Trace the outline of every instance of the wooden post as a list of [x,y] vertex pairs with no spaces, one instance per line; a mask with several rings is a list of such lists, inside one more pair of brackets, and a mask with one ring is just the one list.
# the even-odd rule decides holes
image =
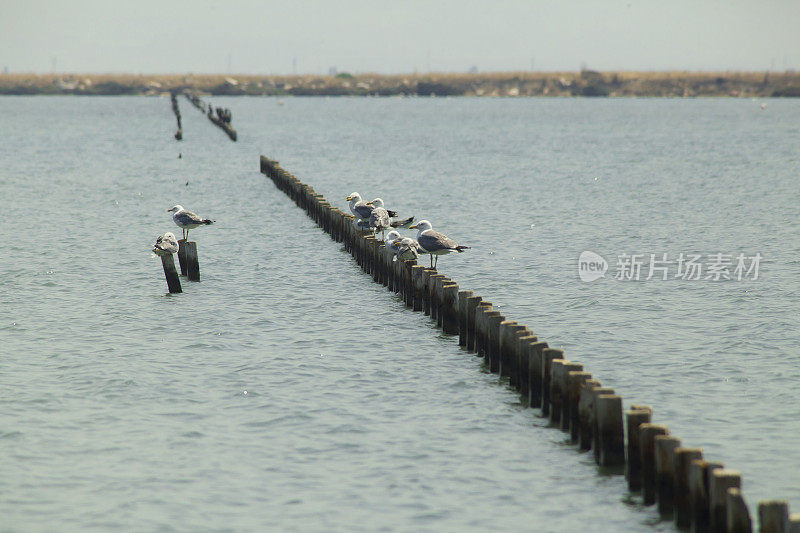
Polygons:
[[183,255],[186,268],[186,274],[189,281],[200,281],[200,274],[196,242],[192,241],[187,241],[181,240],[179,243],[179,255],[182,249],[183,251]]
[[487,323],[487,362],[489,365],[489,371],[496,374],[499,370],[499,326],[505,319],[505,317],[501,315],[489,316]]
[[672,517],[674,506],[675,471],[674,470],[675,463],[674,454],[675,450],[681,445],[681,439],[670,435],[657,435],[654,440],[655,446],[656,472],[656,493],[659,514],[663,517]]
[[459,346],[463,347],[467,347],[468,327],[467,329],[468,317],[468,309],[467,300],[474,295],[473,291],[467,290],[458,291],[457,307],[459,342]]
[[656,503],[656,476],[655,437],[663,435],[668,435],[669,433],[667,426],[658,424],[644,423],[639,426],[639,440],[641,448],[642,481],[643,499],[644,505],[651,505]]
[[606,467],[621,467],[625,462],[624,436],[622,410],[622,397],[614,395],[599,394],[596,398],[595,409],[599,436],[600,460],[599,465]]
[[551,362],[555,359],[563,359],[564,351],[559,349],[546,348],[542,351],[541,364],[540,362],[542,379],[541,382],[541,411],[543,416],[549,416],[550,410],[550,394],[551,372]]
[[711,471],[710,482],[710,529],[712,533],[726,533],[727,529],[727,489],[732,488],[741,489],[741,476],[740,472],[735,470],[722,468]]
[[172,254],[160,256],[162,261],[163,268],[168,287],[169,293],[181,293],[182,291],[179,277],[175,266],[174,259]]
[[179,263],[181,274],[185,276],[187,272],[187,264],[185,256],[186,252],[185,244],[186,240],[182,239],[178,241],[179,245],[179,249],[177,255],[178,255]]
[[790,530],[789,507],[788,501],[784,500],[763,500],[758,503],[758,515],[759,519],[760,533],[788,533]]
[[704,533],[709,531],[710,525],[710,479],[712,470],[724,468],[722,463],[702,460],[694,460],[690,462],[689,473],[689,479],[691,506],[691,531],[698,533]]
[[591,373],[583,371],[570,371],[568,374],[568,399],[569,407],[568,411],[570,431],[570,439],[572,443],[578,443],[580,430],[579,411],[579,407],[581,391],[583,385],[587,380],[591,379]]
[[570,363],[567,359],[561,358],[557,358],[550,361],[550,380],[548,388],[550,392],[549,397],[549,415],[550,425],[560,426],[561,406],[562,401],[561,394],[561,376],[564,369],[564,365]]
[[627,445],[627,459],[625,476],[628,482],[629,491],[634,492],[640,491],[642,486],[642,472],[641,449],[639,428],[642,424],[651,422],[652,414],[652,410],[648,409],[638,409],[626,411],[626,424],[628,440]]
[[789,529],[790,533],[800,533],[800,513],[792,513],[789,515],[790,529]]
[[422,271],[421,286],[421,295],[423,303],[423,313],[428,316],[432,315],[431,314],[431,306],[430,295],[428,289],[429,282],[431,275],[436,275],[436,271],[431,269],[426,268]]
[[591,449],[593,436],[592,429],[593,407],[593,391],[598,388],[602,387],[601,381],[594,379],[587,379],[581,387],[578,406],[579,428],[579,437],[578,441],[580,450],[585,451]]
[[570,375],[574,372],[583,372],[583,364],[568,362],[562,365],[562,371],[559,377],[559,392],[561,396],[561,402],[559,418],[561,431],[570,432],[571,412],[572,407],[570,390]]
[[674,473],[675,477],[674,494],[674,509],[675,525],[680,529],[687,529],[691,526],[692,506],[690,484],[690,466],[693,461],[702,459],[702,449],[698,448],[678,447],[674,452]]
[[482,296],[472,296],[467,298],[466,304],[467,334],[467,341],[466,346],[468,350],[477,353],[477,350],[475,346],[475,310],[482,301]]
[[589,402],[589,418],[591,429],[591,446],[596,464],[601,465],[601,438],[597,414],[597,398],[601,395],[615,395],[614,389],[606,387],[598,387],[588,390]]
[[423,266],[418,264],[411,267],[411,280],[413,287],[412,289],[413,293],[413,302],[412,307],[413,311],[419,312],[423,311],[424,305],[423,288],[425,285],[425,274],[426,268]]
[[499,313],[494,311],[490,302],[483,301],[476,306],[475,315],[475,348],[474,352],[476,356],[483,358],[486,356],[486,337],[488,318],[490,312],[499,315]]
[[452,335],[459,335],[458,298],[459,288],[457,284],[451,282],[441,286],[441,317],[442,329],[445,334]]
[[529,406],[532,408],[541,408],[542,402],[542,384],[543,378],[542,369],[543,351],[548,348],[548,342],[540,341],[529,345],[529,394]]
[[520,394],[524,399],[524,403],[527,403],[529,399],[529,378],[530,356],[530,345],[537,342],[538,338],[531,331],[526,331],[524,335],[521,333],[517,340],[517,362],[516,362],[518,381],[518,387]]
[[727,500],[726,504],[727,514],[727,533],[752,533],[752,522],[745,502],[740,489],[736,488],[729,488],[727,491]]
[[506,321],[500,324],[500,331],[498,351],[499,355],[498,359],[499,363],[498,373],[501,378],[506,377],[511,378],[512,372],[512,362],[513,354],[517,344],[515,332],[526,330],[526,326],[518,324],[516,321]]

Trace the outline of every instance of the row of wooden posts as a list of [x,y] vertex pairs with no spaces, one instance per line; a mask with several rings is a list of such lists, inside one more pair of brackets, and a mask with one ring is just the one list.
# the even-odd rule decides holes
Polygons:
[[[581,450],[591,451],[597,464],[610,473],[625,473],[630,492],[640,493],[645,505],[656,504],[662,518],[673,518],[678,528],[714,532],[752,532],[753,526],[741,489],[741,474],[717,462],[705,460],[701,448],[687,447],[662,424],[653,423],[653,410],[650,406],[632,405],[623,413],[623,399],[587,372],[582,364],[568,360],[562,350],[552,348],[527,327],[507,318],[488,301],[468,290],[460,290],[459,285],[444,275],[413,260],[393,261],[394,256],[373,235],[365,235],[353,228],[353,216],[333,206],[321,195],[286,171],[274,160],[261,156],[260,169],[334,240],[341,243],[373,280],[400,294],[407,307],[430,316],[445,333],[459,336],[459,345],[484,359],[489,370],[508,380],[529,407],[539,409],[552,425],[564,431]],[[786,500],[760,501],[758,508],[760,531],[767,533],[800,532],[800,515],[790,515]]]
[[[187,277],[188,281],[200,281],[200,276],[199,263],[197,251],[197,243],[194,241],[186,241],[182,239],[179,242],[178,256],[181,274]],[[162,263],[169,292],[172,293],[182,293],[182,288],[179,276],[176,269],[173,256],[171,255],[161,255]]]
[[[237,141],[238,135],[235,129],[234,130],[230,123],[231,118],[229,110],[222,112],[217,115],[214,114],[214,108],[210,104],[206,104],[198,95],[186,92],[184,94],[188,101],[207,116],[211,122],[224,131],[232,141]],[[217,108],[221,110],[223,108]]]

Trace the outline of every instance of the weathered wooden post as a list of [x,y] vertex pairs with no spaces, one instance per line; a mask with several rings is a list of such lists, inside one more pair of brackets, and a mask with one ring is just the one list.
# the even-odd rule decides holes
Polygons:
[[528,403],[530,394],[530,386],[529,382],[530,372],[530,345],[538,342],[537,336],[530,331],[526,331],[525,334],[520,333],[518,337],[517,353],[518,357],[516,365],[517,369],[518,383],[518,387],[520,394],[524,399],[524,403]]
[[674,452],[681,444],[681,439],[670,435],[657,435],[654,440],[655,446],[656,472],[656,493],[659,514],[663,517],[672,517],[674,502],[675,474],[674,469],[675,465]]
[[547,342],[541,341],[529,345],[529,366],[528,370],[529,374],[529,406],[532,408],[541,408],[542,402],[542,383],[543,379],[542,370],[543,351],[549,347]]
[[668,435],[669,431],[666,425],[648,423],[644,423],[639,426],[640,437],[642,473],[642,479],[643,501],[644,505],[651,505],[656,503],[656,464],[655,437],[663,435]]
[[477,307],[482,301],[482,296],[471,296],[467,298],[466,306],[467,305],[466,311],[467,325],[467,342],[466,346],[468,350],[477,353],[477,350],[475,344],[475,311]]
[[640,437],[639,427],[643,424],[651,422],[652,414],[652,409],[639,409],[626,411],[626,426],[628,439],[627,446],[627,459],[625,476],[628,482],[629,491],[634,492],[640,491],[642,486],[642,467]]
[[494,311],[490,301],[482,301],[476,306],[475,315],[475,356],[488,359],[487,352],[487,333],[488,319],[491,314],[499,316],[499,311]]
[[570,363],[567,359],[561,358],[557,358],[550,361],[549,403],[549,415],[550,425],[560,426],[561,404],[561,375],[564,369],[564,365]]
[[740,472],[735,470],[722,468],[713,470],[710,477],[710,529],[712,533],[726,533],[727,529],[727,492],[729,488],[734,488],[741,489],[741,476]]
[[760,533],[788,533],[790,530],[789,505],[787,500],[763,500],[758,502],[758,512]]
[[467,347],[467,338],[468,334],[467,330],[468,316],[468,312],[467,299],[473,296],[473,291],[467,290],[462,290],[458,292],[457,305],[458,328],[459,338],[459,346],[463,347]]
[[404,293],[405,306],[413,309],[416,301],[414,286],[412,282],[412,274],[413,268],[417,266],[416,260],[403,260],[402,271],[402,285]]
[[179,277],[175,265],[172,253],[167,255],[160,255],[169,293],[181,293],[182,291]]
[[439,326],[441,325],[439,316],[441,304],[439,300],[439,294],[437,290],[437,286],[441,286],[445,279],[447,279],[445,275],[436,273],[429,277],[427,289],[430,303],[429,310],[431,319]]
[[602,387],[601,381],[594,379],[588,379],[581,385],[580,396],[578,405],[579,429],[579,437],[578,442],[580,450],[585,451],[592,449],[593,431],[592,422],[594,406],[593,402],[594,390]]
[[680,447],[674,450],[674,460],[675,464],[674,469],[675,480],[674,491],[674,509],[675,525],[681,529],[688,529],[691,525],[692,505],[690,483],[690,469],[691,463],[695,460],[702,459],[702,449],[697,448]]
[[514,321],[507,321],[501,323],[499,328],[498,359],[498,373],[501,378],[506,377],[511,377],[512,371],[512,363],[513,351],[516,347],[516,338],[515,333],[526,329],[525,325],[521,325]]
[[413,311],[419,312],[423,311],[424,305],[423,288],[425,285],[425,274],[426,268],[422,265],[415,264],[411,268],[411,277],[413,297],[413,302],[412,307]]
[[459,335],[458,296],[459,290],[458,284],[450,282],[441,286],[441,317],[442,329],[445,334],[452,335]]
[[698,533],[705,533],[709,531],[710,525],[710,477],[713,470],[723,468],[723,464],[718,462],[711,462],[699,459],[691,461],[689,468],[689,479],[691,506],[691,531]]
[[559,418],[561,431],[570,432],[571,401],[570,390],[570,374],[583,371],[583,365],[578,363],[568,362],[562,365],[562,371],[559,377],[559,392],[561,396],[561,402]]
[[490,372],[495,373],[499,372],[499,324],[506,320],[504,316],[497,314],[499,315],[489,315],[487,322],[487,339],[486,362],[488,363]]
[[178,254],[181,267],[181,273],[187,275],[188,281],[200,281],[200,274],[196,242],[192,241],[181,240],[179,240],[179,249]]
[[622,411],[622,397],[611,394],[601,394],[596,396],[595,407],[599,439],[600,457],[599,465],[606,467],[621,467],[625,462],[624,433]]
[[592,376],[591,373],[583,371],[570,371],[568,375],[569,416],[570,434],[570,439],[574,444],[579,442],[580,429],[579,406],[582,387],[586,381],[590,380]]
[[549,416],[550,412],[550,394],[551,372],[551,362],[555,359],[564,359],[564,354],[563,350],[550,348],[546,348],[542,352],[540,367],[541,367],[541,411],[543,416]]
[[597,398],[601,395],[615,395],[614,389],[607,387],[596,387],[588,391],[589,403],[589,417],[591,429],[591,447],[596,464],[600,465],[601,461],[601,447],[600,438],[601,438],[597,414]]
[[726,520],[727,526],[727,533],[752,533],[752,522],[745,502],[740,489],[730,487],[727,491],[727,503],[726,501],[727,516]]

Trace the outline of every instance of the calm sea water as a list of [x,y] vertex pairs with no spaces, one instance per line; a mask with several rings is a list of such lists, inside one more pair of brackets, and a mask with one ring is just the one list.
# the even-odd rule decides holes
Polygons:
[[[516,99],[209,99],[230,109],[241,140],[234,144],[183,99],[184,142],[172,139],[175,123],[167,98],[0,98],[0,245],[0,531],[243,531],[488,531],[522,529],[545,531],[671,531],[673,527],[627,494],[623,477],[600,475],[590,458],[570,446],[476,359],[360,271],[350,257],[258,172],[258,155],[271,156],[342,208],[350,191],[380,197],[403,214],[425,219],[472,250],[440,260],[440,270],[497,305],[633,403],[647,403],[683,442],[743,473],[743,489],[752,511],[760,498],[785,497],[800,512],[800,368],[800,239],[797,228],[800,104],[794,100]],[[177,202],[218,223],[191,231],[200,252],[202,283],[184,282],[184,294],[168,296],[159,261],[148,253],[157,234],[176,230],[166,210]],[[698,254],[762,255],[757,280],[690,280],[648,276],[650,255],[676,257]],[[589,249],[609,262],[607,277],[588,284],[578,278],[577,256]],[[622,254],[643,254],[640,280],[613,279]]]

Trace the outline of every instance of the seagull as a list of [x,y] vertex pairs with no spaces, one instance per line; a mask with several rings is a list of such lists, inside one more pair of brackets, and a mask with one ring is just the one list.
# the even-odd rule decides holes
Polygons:
[[[366,204],[373,206],[373,209],[378,208],[385,208],[384,201],[380,198],[376,198]],[[397,217],[398,213],[395,211],[387,209],[387,212],[390,217]]]
[[[381,232],[383,237],[385,229],[390,227],[391,220],[388,211],[382,206],[383,204],[382,200],[376,198],[372,203],[379,201],[379,205],[376,204],[370,215],[369,222],[369,228],[374,233]],[[383,238],[385,241],[385,236]]]
[[157,237],[153,250],[153,253],[159,256],[170,256],[178,251],[178,243],[174,233],[169,232]]
[[[393,262],[398,260],[398,258],[402,260],[416,260],[420,253],[425,253],[421,248],[419,244],[416,240],[406,237],[400,237],[396,231],[391,231],[387,236],[387,242],[390,242],[387,246],[390,250],[394,251],[395,255],[393,259]],[[396,234],[398,237],[388,240],[392,234]]]
[[431,258],[431,268],[437,268],[434,264],[434,255],[436,255],[436,263],[438,266],[438,255],[447,254],[455,251],[460,253],[464,250],[470,247],[460,245],[455,241],[438,232],[434,231],[430,222],[425,219],[408,229],[418,229],[417,239],[421,252],[430,254]]
[[345,198],[349,203],[349,207],[354,216],[361,219],[369,219],[371,213],[373,208],[372,205],[367,205],[358,192],[354,192]]
[[176,205],[167,211],[170,212],[174,212],[173,216],[173,220],[176,225],[182,228],[183,232],[183,240],[188,239],[188,234],[189,230],[204,224],[208,225],[212,224],[216,221],[208,219],[203,219],[191,211],[187,211],[180,205]]

